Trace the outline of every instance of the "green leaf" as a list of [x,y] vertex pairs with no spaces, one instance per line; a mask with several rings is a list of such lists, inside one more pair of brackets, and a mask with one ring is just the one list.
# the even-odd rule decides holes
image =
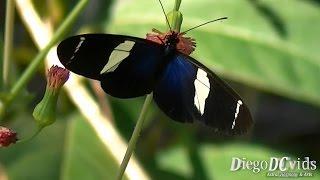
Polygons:
[[[123,136],[128,140],[129,140],[133,132],[134,128],[135,125],[138,118],[145,99],[145,97],[138,98],[124,99],[126,100],[110,97],[111,102],[115,125],[122,135]],[[148,108],[148,110],[146,119],[143,126],[147,127],[152,121],[152,119],[155,115],[156,111],[155,106],[152,106]]]
[[[57,122],[51,126],[46,128],[35,138],[31,141],[19,144],[12,145],[7,148],[0,148],[0,163],[3,168],[3,174],[7,176],[11,180],[31,179],[36,180],[41,180],[45,179],[50,180],[58,179],[59,177],[62,159],[65,127],[65,123]],[[22,139],[28,137],[32,132],[33,121],[30,114],[24,113],[19,112],[19,117],[16,117],[17,122],[9,127],[13,129],[18,133],[18,138]]]
[[[3,44],[1,39],[0,41],[0,60],[1,58],[0,63],[0,68],[1,66],[0,71],[0,90],[2,90],[3,80]],[[0,31],[1,35],[2,33],[2,31]]]
[[64,162],[61,175],[61,178],[65,180],[72,179],[82,180],[91,179],[115,179],[118,171],[119,165],[108,150],[104,146],[95,132],[87,122],[82,118],[78,117],[74,117],[69,126],[65,150]]
[[157,159],[156,159],[160,169],[175,173],[181,175],[185,178],[187,179],[192,176],[192,167],[188,158],[188,155],[185,150],[181,147],[173,147],[166,151],[160,152],[159,155],[156,156]]
[[[66,180],[71,179],[114,179],[118,170],[119,165],[115,160],[109,150],[105,148],[100,139],[88,123],[79,115],[74,115],[68,120],[59,118],[56,123],[43,129],[43,130],[33,141],[13,145],[8,148],[0,148],[0,171],[4,176],[8,176],[10,180],[30,179],[37,180],[41,180],[45,179],[49,180],[62,179]],[[18,132],[18,138],[24,138],[31,134],[32,119],[25,117],[31,117],[31,114],[22,114],[19,118],[18,125],[11,125],[10,127]]]
[[[197,40],[197,48],[194,57],[217,73],[225,77],[248,85],[253,87],[297,100],[320,106],[320,53],[319,49],[320,45],[319,33],[320,29],[320,8],[309,1],[288,0],[284,1],[272,0],[260,2],[260,9],[250,1],[198,0],[200,1],[183,0],[180,9],[184,16],[184,21],[182,25],[182,31],[212,19],[226,16],[230,18],[223,22],[210,24],[192,31],[188,35]],[[135,0],[137,1],[118,2],[114,20],[109,27],[111,32],[143,37],[154,28],[166,30],[165,18],[157,2],[146,0]],[[165,7],[166,11],[170,11],[173,7],[173,0],[170,5],[166,0]],[[284,33],[280,34],[277,26],[281,26]],[[273,23],[275,18],[277,23]]]
[[[224,180],[235,179],[242,180],[271,179],[265,175],[269,170],[261,170],[260,172],[254,173],[253,170],[244,169],[240,169],[236,171],[230,171],[231,163],[233,158],[240,158],[238,159],[247,158],[244,160],[257,161],[266,161],[269,163],[271,157],[275,157],[280,158],[285,157],[289,157],[293,160],[299,160],[296,157],[274,150],[265,147],[261,147],[261,145],[255,145],[235,143],[230,143],[222,145],[211,145],[213,144],[202,145],[199,147],[197,149],[200,158],[200,162],[203,166],[208,179],[215,179]],[[181,175],[187,179],[199,179],[196,177],[192,177],[192,170],[190,162],[187,152],[185,148],[180,146],[176,146],[158,154],[157,159],[157,164],[162,170],[169,171],[173,173]],[[312,173],[312,177],[303,177],[298,179],[317,179],[320,174],[319,170],[313,170],[307,171],[306,169],[304,172],[308,172]],[[287,172],[303,172],[301,170],[289,170]],[[315,159],[310,158],[310,161]]]

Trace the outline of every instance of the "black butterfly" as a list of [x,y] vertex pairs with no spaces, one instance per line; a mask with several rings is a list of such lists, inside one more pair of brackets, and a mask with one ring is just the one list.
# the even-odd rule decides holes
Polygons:
[[73,72],[95,80],[99,80],[104,91],[112,96],[120,98],[131,98],[145,95],[153,92],[154,100],[163,112],[173,120],[181,122],[188,122],[199,121],[211,127],[220,132],[230,134],[238,134],[245,133],[252,126],[252,119],[249,110],[240,97],[231,88],[209,69],[191,57],[176,50],[176,45],[179,41],[178,34],[174,32],[166,38],[164,44],[160,44],[141,38],[120,35],[104,34],[83,34],[67,38],[60,43],[57,49],[58,56],[62,64],[68,69]]

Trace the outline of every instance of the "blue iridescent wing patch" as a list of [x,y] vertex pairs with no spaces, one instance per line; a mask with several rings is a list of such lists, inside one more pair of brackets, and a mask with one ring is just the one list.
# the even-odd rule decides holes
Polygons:
[[210,70],[194,59],[185,55],[177,53],[172,61],[168,64],[154,90],[154,97],[155,101],[162,111],[172,119],[181,122],[190,122],[199,121],[213,128],[217,131],[229,134],[240,134],[245,132],[252,126],[252,119],[248,109],[239,95],[235,92],[224,82],[219,78]]

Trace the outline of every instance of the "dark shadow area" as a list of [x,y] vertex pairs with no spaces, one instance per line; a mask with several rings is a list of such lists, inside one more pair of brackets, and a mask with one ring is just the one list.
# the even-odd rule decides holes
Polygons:
[[281,151],[294,154],[299,157],[309,156],[318,161],[320,160],[320,144],[314,140],[320,139],[320,134],[319,130],[320,126],[320,113],[319,108],[290,100],[285,98],[268,94],[263,94],[259,96],[260,101],[255,116],[256,122],[253,134],[254,134],[254,141],[258,143],[260,142],[274,149],[277,149]]
[[[72,34],[78,34],[80,29],[84,27],[90,27],[90,29],[86,29],[91,32],[100,33],[105,33],[106,29],[106,25],[108,24],[112,11],[114,0],[91,0],[85,8],[79,17],[75,22],[69,35]],[[74,8],[74,5],[79,1],[75,0],[71,0],[66,8],[68,13],[64,14],[66,17],[70,11]]]
[[288,33],[286,28],[285,23],[281,17],[273,10],[267,6],[263,4],[260,0],[249,0],[250,3],[266,18],[274,28],[279,35],[283,38],[287,38]]
[[315,4],[316,5],[320,6],[320,0],[307,0]]
[[82,24],[84,21],[86,25],[93,28],[93,31],[98,32],[105,32],[106,28],[106,25],[109,20],[110,16],[113,11],[111,10],[113,7],[113,0],[102,0],[104,1],[98,0],[92,0],[94,1],[89,1],[89,3],[81,17],[83,21]]

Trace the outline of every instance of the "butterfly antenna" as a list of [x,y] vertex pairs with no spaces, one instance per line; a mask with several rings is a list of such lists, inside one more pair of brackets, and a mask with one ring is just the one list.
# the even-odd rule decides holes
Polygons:
[[192,30],[200,27],[213,22],[227,19],[227,17],[223,17],[221,18],[215,19],[204,23],[191,28],[181,33],[181,34],[185,34],[190,31]]
[[165,11],[163,6],[161,0],[159,0],[159,2],[161,6],[163,12],[166,19],[166,21],[169,27],[170,31],[172,31],[170,24]]

